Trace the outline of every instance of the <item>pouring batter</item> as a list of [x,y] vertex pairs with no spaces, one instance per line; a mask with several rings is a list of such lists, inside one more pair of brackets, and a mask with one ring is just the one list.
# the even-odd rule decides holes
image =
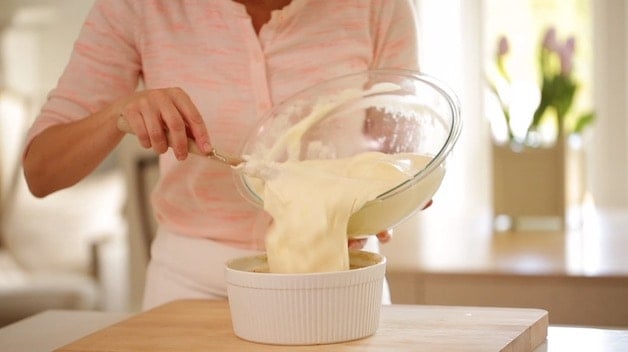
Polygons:
[[266,181],[264,191],[264,209],[270,213],[274,220],[267,235],[266,246],[270,272],[281,273],[304,273],[349,270],[349,261],[347,239],[347,228],[350,217],[366,203],[388,190],[411,178],[416,170],[421,170],[431,158],[412,154],[385,154],[377,152],[366,152],[350,158],[297,161],[289,161],[277,164],[277,168],[271,177]]

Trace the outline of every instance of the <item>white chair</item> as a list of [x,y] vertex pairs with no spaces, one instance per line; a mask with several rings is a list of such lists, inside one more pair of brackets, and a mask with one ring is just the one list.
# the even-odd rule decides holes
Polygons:
[[42,199],[37,199],[29,195],[22,186],[10,208],[5,210],[0,230],[2,242],[0,246],[0,326],[48,309],[86,309],[123,310],[125,303],[120,301],[127,292],[116,293],[122,281],[122,291],[126,280],[126,266],[120,254],[125,254],[126,226],[123,210],[126,195],[123,175],[119,170],[91,177],[72,187]]

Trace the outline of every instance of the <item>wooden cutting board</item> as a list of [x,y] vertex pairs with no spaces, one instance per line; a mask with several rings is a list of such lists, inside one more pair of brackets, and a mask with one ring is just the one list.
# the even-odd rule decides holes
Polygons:
[[536,309],[402,305],[383,306],[380,327],[374,336],[339,344],[307,346],[284,346],[257,344],[239,339],[232,331],[228,301],[182,300],[167,304],[139,314],[103,329],[60,348],[55,352],[86,352],[199,351],[390,351],[489,351],[528,352],[544,342],[547,336],[548,316],[547,311]]

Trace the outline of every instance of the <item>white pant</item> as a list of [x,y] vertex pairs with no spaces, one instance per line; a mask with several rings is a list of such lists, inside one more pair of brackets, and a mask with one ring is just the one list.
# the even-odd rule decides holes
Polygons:
[[[260,254],[257,251],[242,249],[224,245],[208,239],[182,236],[170,233],[160,228],[151,247],[151,259],[148,265],[143,304],[143,309],[149,309],[173,300],[190,298],[215,299],[226,299],[227,293],[224,278],[224,265],[228,260],[239,257]],[[363,250],[378,251],[378,241],[374,238],[370,240]],[[384,281],[383,304],[390,304],[390,296],[388,286]]]

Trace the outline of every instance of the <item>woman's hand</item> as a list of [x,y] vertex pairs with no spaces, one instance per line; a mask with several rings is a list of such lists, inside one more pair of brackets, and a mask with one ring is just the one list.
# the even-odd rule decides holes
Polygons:
[[[350,238],[348,241],[348,247],[351,249],[361,249],[366,245],[368,238]],[[394,230],[390,229],[381,232],[377,234],[376,235],[380,243],[385,243],[389,242],[392,238],[393,231]]]
[[208,132],[201,115],[187,93],[180,88],[174,87],[170,88],[154,89],[137,92],[122,102],[119,115],[125,119],[144,148],[151,148],[157,153],[161,154],[172,148],[177,159],[182,160],[188,156],[188,138],[193,139],[201,151],[209,152],[211,148]]

